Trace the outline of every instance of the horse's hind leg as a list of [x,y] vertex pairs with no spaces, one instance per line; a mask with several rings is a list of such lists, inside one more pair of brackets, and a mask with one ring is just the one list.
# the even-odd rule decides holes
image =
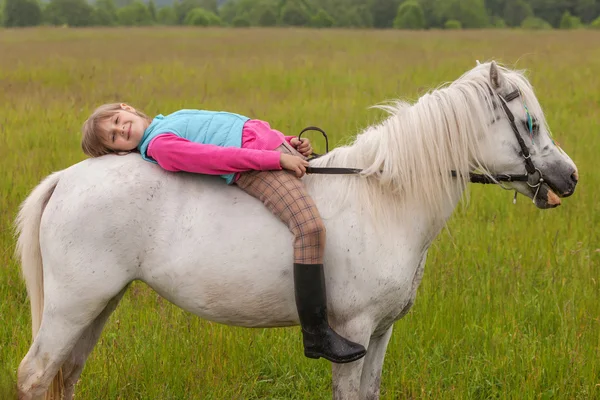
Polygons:
[[19,398],[23,400],[37,399],[44,395],[55,377],[81,337],[106,307],[108,303],[107,299],[112,299],[122,290],[124,285],[110,293],[111,289],[100,292],[98,287],[80,287],[75,290],[69,290],[59,291],[55,289],[47,292],[45,298],[45,305],[42,317],[42,323],[33,343],[18,369],[18,386]]
[[89,327],[85,330],[68,357],[63,366],[63,376],[65,387],[64,400],[70,400],[74,397],[75,386],[81,374],[87,359],[97,342],[101,334],[105,324],[109,317],[116,308],[127,289],[125,288],[107,304],[103,311],[96,318]]

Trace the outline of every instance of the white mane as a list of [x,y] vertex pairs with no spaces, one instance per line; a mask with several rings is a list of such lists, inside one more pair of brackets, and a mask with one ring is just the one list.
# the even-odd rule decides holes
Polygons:
[[[311,166],[351,167],[364,168],[362,179],[355,176],[348,177],[338,191],[339,201],[354,193],[363,196],[370,209],[379,213],[389,214],[393,209],[395,214],[408,198],[425,206],[433,216],[441,216],[448,204],[455,204],[457,195],[467,187],[469,172],[478,171],[489,175],[481,159],[478,144],[482,136],[486,134],[494,117],[499,111],[494,109],[489,77],[490,63],[478,65],[454,82],[425,94],[413,105],[399,101],[389,105],[376,107],[388,111],[390,116],[379,124],[368,128],[357,136],[353,143],[336,148],[328,154],[311,162]],[[519,88],[531,114],[538,120],[540,126],[545,125],[545,120],[538,102],[528,81],[521,72],[514,71],[498,66],[510,91]],[[331,184],[331,180],[315,178],[310,180],[312,185]],[[451,176],[452,169],[460,175],[457,179]],[[389,219],[393,215],[383,215]]]

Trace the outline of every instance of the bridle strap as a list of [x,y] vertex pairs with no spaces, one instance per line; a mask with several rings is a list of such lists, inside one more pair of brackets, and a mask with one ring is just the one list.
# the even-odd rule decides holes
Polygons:
[[506,115],[509,120],[512,129],[515,134],[517,140],[521,149],[522,155],[524,159],[525,165],[526,170],[529,175],[533,175],[536,173],[536,169],[531,160],[529,151],[522,137],[519,132],[517,127],[515,123],[514,116],[508,107],[507,103],[519,97],[520,93],[518,89],[508,94],[505,99],[499,95],[498,96],[501,100],[501,104]]

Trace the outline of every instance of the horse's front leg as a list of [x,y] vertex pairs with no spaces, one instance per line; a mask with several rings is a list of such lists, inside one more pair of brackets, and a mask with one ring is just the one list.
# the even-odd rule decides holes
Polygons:
[[384,360],[388,344],[391,337],[393,325],[391,326],[381,335],[370,339],[368,350],[363,363],[360,387],[360,400],[377,400],[380,396],[380,391],[381,377]]
[[[368,354],[367,349],[367,355],[361,359],[350,363],[340,364],[332,363],[333,397],[334,400],[360,400],[360,395],[361,375],[364,361]],[[362,345],[367,348],[369,344],[369,339],[372,333],[371,326],[363,319],[355,319],[352,321],[346,322],[342,324],[334,326],[334,330],[346,338]]]

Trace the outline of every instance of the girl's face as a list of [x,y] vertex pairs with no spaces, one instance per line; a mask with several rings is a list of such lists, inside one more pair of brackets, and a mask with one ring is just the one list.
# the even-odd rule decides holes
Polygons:
[[135,109],[125,104],[121,104],[121,110],[118,110],[114,115],[100,123],[100,128],[104,135],[103,140],[107,147],[115,151],[130,151],[136,149],[142,138],[145,131],[150,122],[135,113]]

